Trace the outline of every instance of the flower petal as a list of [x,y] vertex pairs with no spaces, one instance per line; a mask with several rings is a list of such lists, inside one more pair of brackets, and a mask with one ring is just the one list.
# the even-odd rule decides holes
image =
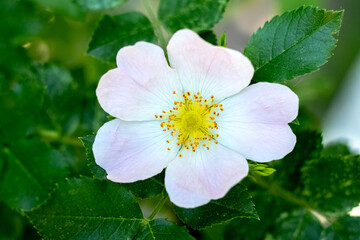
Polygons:
[[167,151],[167,146],[166,142],[167,136],[162,130],[157,121],[137,122],[127,122],[116,119],[104,124],[97,133],[93,146],[94,157],[97,164],[107,171],[107,178],[115,182],[132,182],[149,178],[161,172],[167,166],[169,162],[175,158],[177,150]]
[[254,68],[248,58],[238,51],[209,44],[192,31],[186,29],[177,31],[170,40],[167,49],[170,64],[177,72],[181,81],[185,91],[189,91],[193,93],[200,92],[203,97],[207,98],[214,94],[215,100],[219,101],[227,97],[234,95],[249,84],[254,72]]
[[118,68],[109,71],[103,75],[96,90],[99,103],[104,110],[115,117],[129,121],[153,120],[155,114],[159,114],[164,110],[172,109],[174,98],[172,91],[181,91],[181,83],[178,81],[174,70],[169,67],[161,48],[153,44],[144,42],[139,42],[132,46],[121,48],[117,55],[117,62]]
[[183,156],[177,158],[168,165],[165,174],[165,186],[171,201],[179,207],[190,208],[198,207],[207,203],[211,200],[221,198],[236,184],[248,174],[248,164],[244,157],[235,152],[220,145],[213,145],[208,150],[200,148],[194,153],[190,151],[183,151]]
[[222,102],[224,111],[217,119],[219,130],[219,136],[218,141],[222,144],[238,152],[248,159],[259,162],[266,162],[277,159],[280,159],[292,151],[296,142],[296,138],[288,124],[296,118],[298,111],[298,97],[287,87],[279,84],[271,83],[258,83],[248,87],[235,96],[227,99]]

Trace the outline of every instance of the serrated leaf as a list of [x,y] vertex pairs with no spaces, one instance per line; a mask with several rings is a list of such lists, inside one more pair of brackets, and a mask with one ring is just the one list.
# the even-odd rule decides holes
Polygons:
[[339,32],[343,15],[343,11],[329,11],[308,7],[302,7],[298,9],[273,18],[270,22],[268,22],[253,35],[247,44],[244,53],[251,61],[255,69],[253,81],[261,81],[282,83],[295,77],[318,70],[320,66],[326,63],[336,45],[337,40],[333,35]]
[[312,131],[308,130],[304,131],[295,130],[297,141],[293,151],[279,161],[274,161],[270,163],[270,166],[275,168],[278,171],[273,176],[283,187],[289,190],[294,191],[298,188],[302,188],[301,173],[301,169],[305,162],[312,159],[320,156],[322,149],[322,138],[321,133],[316,131]]
[[360,202],[360,155],[350,155],[346,156],[330,156],[317,158],[307,162],[301,170],[302,172],[302,177],[304,184],[304,196],[308,198],[308,200],[313,207],[322,211],[332,213],[346,213],[349,211]]
[[163,172],[153,177],[149,178],[145,180],[142,180],[131,183],[121,184],[123,185],[128,189],[137,197],[144,198],[148,198],[153,197],[163,192],[164,188],[165,188],[164,183],[165,170]]
[[[11,207],[18,210],[29,210],[37,206],[45,201],[49,198],[49,193],[52,189],[55,183],[64,180],[68,173],[66,160],[62,156],[60,152],[35,139],[31,140],[19,140],[13,143],[9,150],[8,148],[1,149],[2,155],[4,160],[4,164],[2,172],[0,176],[0,199],[6,203]],[[16,149],[16,152],[12,152],[11,149]]]
[[127,1],[128,0],[75,0],[75,2],[86,10],[102,10],[112,8],[121,4]]
[[[164,170],[163,172],[151,178],[144,180],[138,181],[131,183],[121,184],[132,192],[136,196],[142,198],[147,198],[155,196],[161,193],[164,189]],[[84,137],[80,138],[85,148],[86,152],[86,161],[89,168],[94,177],[98,179],[106,179],[107,174],[106,171],[96,164],[92,149],[93,143],[95,139],[95,134]]]
[[223,223],[232,219],[237,218],[258,218],[258,216],[253,203],[250,199],[251,198],[247,191],[246,187],[240,184],[238,184],[229,191],[227,195],[223,198],[218,200],[214,200],[207,204],[203,206],[197,208],[187,209],[174,206],[175,211],[179,218],[187,225],[194,229],[202,229],[217,224]]
[[323,228],[319,220],[310,212],[306,210],[297,210],[290,213],[285,213],[276,221],[274,235],[275,235],[275,239],[280,240],[296,239],[298,240],[319,239]]
[[84,146],[86,153],[86,163],[94,177],[98,179],[106,179],[107,174],[105,170],[98,165],[96,164],[92,149],[93,143],[95,139],[95,135],[94,134],[83,137],[80,138]]
[[164,219],[156,219],[149,222],[141,229],[139,233],[136,237],[135,240],[166,240],[170,239],[183,240],[196,240],[187,232],[186,228],[177,225]]
[[133,239],[140,229],[144,220],[140,208],[129,191],[125,188],[109,181],[103,181],[85,178],[79,179],[68,179],[68,181],[60,184],[50,200],[39,208],[33,211],[28,213],[28,216],[41,235],[47,239],[121,239]]
[[343,216],[338,219],[332,223],[329,227],[325,229],[321,236],[320,240],[358,240],[360,237],[360,217]]
[[210,31],[206,31],[200,34],[200,37],[207,41],[208,42],[214,45],[218,44],[217,43],[217,37],[215,33],[213,31],[209,30]]
[[137,12],[130,12],[115,16],[104,16],[97,27],[94,33],[88,49],[89,54],[102,60],[110,62],[115,62],[116,55],[120,48],[125,46],[134,44],[139,41],[151,42],[155,43],[156,39],[152,25],[144,14]]
[[219,22],[222,17],[222,15],[229,0],[161,0],[159,7],[158,13],[159,19],[170,32],[174,32],[180,29],[186,28],[191,29],[197,32],[202,32],[212,28],[215,24]]

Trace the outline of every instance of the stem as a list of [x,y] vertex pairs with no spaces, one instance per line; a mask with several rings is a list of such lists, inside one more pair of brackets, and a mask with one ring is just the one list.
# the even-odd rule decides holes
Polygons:
[[318,212],[312,208],[308,202],[292,193],[286,190],[275,184],[267,182],[260,177],[251,177],[251,178],[255,183],[264,188],[271,194],[291,203],[298,205],[306,209],[310,212],[316,217],[317,217],[324,227],[331,225],[331,221],[323,215]]
[[251,179],[255,182],[255,183],[264,188],[268,190],[269,193],[273,195],[283,199],[291,203],[298,205],[307,209],[312,210],[310,205],[304,200],[298,197],[292,193],[282,188],[275,184],[273,184],[263,180],[261,177],[255,177]]
[[142,1],[146,11],[148,14],[149,19],[152,24],[154,28],[154,30],[159,40],[160,44],[160,46],[164,49],[166,48],[166,44],[167,44],[161,28],[161,24],[157,18],[155,14],[149,1],[150,0],[144,0]]
[[83,147],[83,146],[80,140],[76,138],[68,137],[62,137],[57,131],[45,129],[42,129],[38,131],[39,136],[45,141],[50,142],[59,142],[68,145],[78,147]]
[[161,209],[167,200],[168,199],[168,195],[167,197],[161,199],[156,206],[154,210],[151,214],[147,219],[150,221],[152,220]]

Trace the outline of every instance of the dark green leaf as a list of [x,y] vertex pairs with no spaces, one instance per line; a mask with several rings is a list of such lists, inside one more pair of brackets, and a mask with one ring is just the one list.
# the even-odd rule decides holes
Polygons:
[[218,200],[214,200],[207,204],[203,206],[196,208],[190,209],[180,208],[174,205],[175,211],[178,216],[183,222],[189,226],[194,229],[201,229],[225,222],[235,218],[259,218],[256,211],[245,186],[238,184],[229,191],[227,195],[223,198]]
[[[142,198],[147,198],[155,196],[159,194],[163,191],[164,187],[163,180],[164,182],[164,170],[163,172],[151,178],[131,183],[121,184],[132,192],[136,196]],[[80,138],[84,145],[86,152],[87,157],[86,158],[87,164],[94,177],[100,179],[106,179],[107,174],[106,171],[96,164],[92,149],[92,146],[95,139],[95,135],[88,135],[88,136]]]
[[190,236],[186,229],[164,219],[157,219],[149,222],[141,229],[139,234],[136,236],[135,240],[166,240],[170,239],[183,240],[196,240],[191,236]]
[[[245,178],[244,180],[249,188],[248,190],[252,197],[252,201],[255,203],[258,214],[260,218],[260,221],[255,219],[235,219],[228,224],[225,229],[224,233],[225,239],[235,239],[254,240],[265,239],[266,233],[271,232],[275,225],[275,221],[283,212],[291,210],[294,207],[282,199],[274,196],[267,190],[249,181],[248,182],[249,178]],[[269,180],[270,176],[265,179]],[[277,171],[274,175],[278,174]]]
[[124,186],[128,189],[137,197],[144,198],[148,198],[153,197],[161,193],[164,189],[164,179],[165,171],[163,171],[163,172],[151,178],[144,180],[142,180],[132,183],[121,184]]
[[86,153],[86,162],[91,172],[95,178],[100,179],[106,179],[107,174],[105,170],[98,165],[96,164],[92,149],[93,143],[95,139],[95,135],[93,134],[94,135],[89,135],[85,137],[81,137],[80,139],[82,142],[84,146]]
[[60,184],[50,200],[38,209],[28,213],[30,219],[41,235],[47,239],[133,239],[140,229],[144,221],[141,210],[130,192],[119,184],[86,178],[80,179],[70,179],[66,182]]
[[100,22],[93,35],[93,37],[89,45],[88,53],[93,56],[105,61],[114,62],[116,55],[120,48],[125,46],[134,44],[139,41],[156,42],[156,39],[153,28],[149,20],[142,13],[134,12],[130,12],[115,16],[105,16]]
[[278,171],[273,176],[276,180],[281,183],[283,187],[289,190],[293,191],[298,188],[302,187],[301,177],[301,173],[300,171],[305,162],[312,159],[320,156],[322,148],[322,137],[320,133],[315,131],[304,131],[294,130],[297,137],[297,142],[293,151],[280,161],[274,161],[269,165],[274,168]]
[[273,18],[270,22],[268,22],[253,35],[246,46],[244,53],[251,61],[255,69],[255,73],[253,79],[255,81],[262,81],[283,83],[284,81],[292,79],[297,76],[305,74],[317,70],[321,66],[326,63],[336,45],[337,40],[332,36],[339,32],[343,14],[343,11],[327,11],[309,7],[302,7],[298,9]]
[[319,220],[311,213],[305,210],[298,210],[290,213],[284,213],[277,221],[275,225],[275,232],[274,230],[275,239],[280,240],[296,239],[298,240],[319,239],[323,228]]
[[[7,148],[1,149],[3,158],[5,160],[3,169],[0,178],[0,199],[4,201],[10,206],[15,209],[30,210],[43,202],[49,198],[48,194],[52,189],[55,183],[65,179],[68,173],[66,160],[63,157],[60,152],[35,139],[30,140],[20,140],[13,142],[9,149]],[[9,150],[14,148],[14,151]]]
[[328,157],[342,155],[342,156],[351,154],[349,147],[344,143],[340,142],[334,142],[326,145],[321,154],[322,157]]
[[349,155],[347,156],[330,156],[317,158],[307,162],[302,169],[302,176],[305,187],[304,190],[304,196],[306,196],[311,205],[315,208],[327,212],[333,212],[346,213],[349,211],[360,202],[360,155]]
[[75,0],[76,3],[81,6],[85,9],[90,10],[100,10],[112,8],[125,2],[127,1],[125,0]]
[[25,225],[23,219],[20,215],[13,211],[4,204],[0,202],[0,237],[1,240],[13,240],[20,239],[24,230]]
[[329,227],[325,229],[321,236],[321,240],[358,240],[360,237],[360,217],[343,216],[338,219],[332,223]]
[[213,31],[209,30],[209,31],[204,32],[200,34],[201,37],[208,42],[214,45],[217,45],[217,37]]
[[191,29],[197,32],[202,32],[212,28],[215,24],[219,22],[222,17],[222,15],[229,0],[161,0],[158,12],[159,19],[165,26],[169,31],[174,32],[180,29],[186,28]]

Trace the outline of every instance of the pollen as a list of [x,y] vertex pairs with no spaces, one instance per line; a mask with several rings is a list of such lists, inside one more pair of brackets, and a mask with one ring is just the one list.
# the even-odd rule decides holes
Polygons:
[[210,143],[218,144],[217,138],[219,137],[218,131],[218,125],[215,119],[220,116],[219,112],[223,111],[223,106],[216,103],[213,95],[207,99],[201,96],[200,91],[193,94],[188,91],[179,96],[174,90],[172,94],[177,96],[179,98],[173,102],[174,106],[169,110],[163,110],[161,115],[154,114],[155,118],[161,118],[162,120],[160,125],[164,132],[169,132],[171,137],[165,141],[168,145],[167,150],[170,151],[176,146],[180,146],[179,153],[179,157],[182,157],[182,151],[187,150],[194,152],[199,148],[210,149]]

